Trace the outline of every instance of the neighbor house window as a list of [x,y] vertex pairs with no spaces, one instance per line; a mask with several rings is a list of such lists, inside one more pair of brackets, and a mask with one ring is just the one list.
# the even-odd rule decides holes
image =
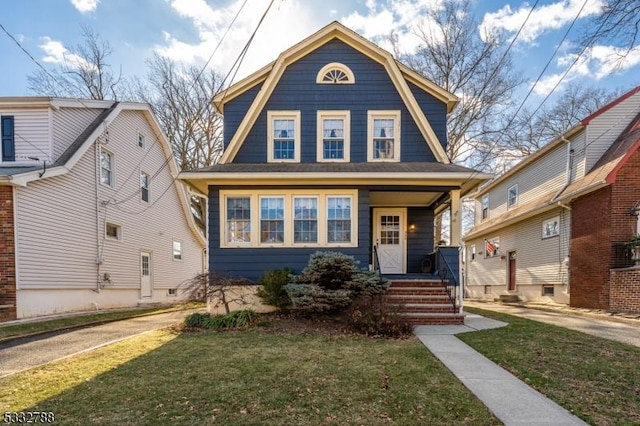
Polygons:
[[350,68],[343,64],[339,63],[331,63],[324,66],[318,73],[316,79],[316,83],[321,84],[351,84],[355,83],[355,78],[353,73]]
[[144,148],[145,146],[145,137],[142,133],[138,133],[138,145],[140,148]]
[[317,150],[317,161],[349,161],[350,157],[350,111],[318,111],[317,116],[317,127],[318,131]]
[[284,197],[260,197],[260,243],[284,243]]
[[400,161],[400,111],[368,111],[368,161]]
[[[301,246],[325,247],[330,246],[357,246],[357,190],[325,190],[321,191],[301,190],[280,191],[275,189],[254,191],[246,190],[221,190],[221,228],[225,229],[225,234],[221,236],[221,247],[236,247],[240,242],[244,246],[258,247],[284,246],[288,247]],[[259,212],[252,215],[252,210]]]
[[2,141],[1,143],[2,161],[15,161],[15,141],[14,118],[13,116],[2,116],[0,120],[1,130],[0,130]]
[[121,227],[118,225],[111,223],[107,222],[105,225],[105,233],[106,237],[112,239],[121,240]]
[[549,296],[553,297],[555,292],[554,291],[555,287],[552,285],[543,285],[542,288],[542,295],[545,296]]
[[550,219],[543,221],[542,230],[542,238],[548,238],[560,235],[559,234],[559,215]]
[[508,188],[507,200],[507,204],[508,208],[510,208],[517,205],[518,201],[518,185],[516,184]]
[[149,202],[149,200],[150,176],[147,174],[141,171],[140,176],[141,200],[145,202]]
[[114,187],[114,154],[108,151],[101,147],[100,154],[100,180],[101,184],[112,187]]
[[486,195],[482,197],[481,202],[481,220],[483,221],[489,218],[489,195]]
[[182,254],[182,242],[174,240],[172,246],[173,260],[177,260],[179,261],[183,259]]
[[342,243],[351,241],[351,216],[352,212],[351,205],[351,197],[328,197],[327,202],[327,243]]
[[300,111],[270,111],[267,113],[268,151],[268,162],[300,162]]
[[485,240],[485,257],[489,258],[498,256],[499,254],[500,241],[498,237],[489,240]]
[[293,207],[294,239],[294,243],[318,243],[318,197],[293,197]]
[[251,199],[247,196],[241,197],[226,197],[226,216],[225,239],[226,243],[251,243]]

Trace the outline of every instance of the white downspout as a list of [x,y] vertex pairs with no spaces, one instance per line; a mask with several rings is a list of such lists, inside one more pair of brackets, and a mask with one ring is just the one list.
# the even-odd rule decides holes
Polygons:
[[96,273],[96,288],[94,291],[101,293],[101,287],[100,266],[102,262],[101,255],[100,244],[101,230],[99,213],[100,213],[99,191],[100,169],[100,160],[101,146],[100,137],[97,137],[94,145],[95,151],[95,206],[96,228],[96,256],[95,261],[97,270]]

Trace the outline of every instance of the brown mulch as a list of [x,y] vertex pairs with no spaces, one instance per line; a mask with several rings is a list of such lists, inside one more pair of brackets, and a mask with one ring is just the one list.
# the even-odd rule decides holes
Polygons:
[[288,313],[277,312],[257,314],[254,320],[255,326],[265,331],[280,334],[318,334],[330,336],[340,336],[357,334],[348,326],[348,315],[330,315],[312,316],[296,315]]

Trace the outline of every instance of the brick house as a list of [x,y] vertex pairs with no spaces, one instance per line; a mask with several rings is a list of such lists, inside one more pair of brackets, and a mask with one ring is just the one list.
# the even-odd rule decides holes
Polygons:
[[464,265],[467,294],[472,297],[491,298],[514,294],[523,300],[549,300],[577,307],[596,308],[614,311],[640,312],[640,269],[632,265],[625,242],[640,232],[638,215],[640,204],[640,88],[637,87],[594,113],[504,174],[482,187],[474,195],[477,205],[476,224],[465,237],[466,256]]

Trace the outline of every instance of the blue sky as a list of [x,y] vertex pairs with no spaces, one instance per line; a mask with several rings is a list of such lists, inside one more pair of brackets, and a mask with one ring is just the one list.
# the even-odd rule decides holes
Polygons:
[[[70,59],[68,49],[81,42],[81,25],[87,25],[109,42],[113,51],[110,61],[114,72],[122,71],[125,76],[144,76],[146,69],[145,61],[156,52],[186,63],[202,66],[209,57],[245,0],[24,0],[4,2],[0,22],[44,68],[56,67],[64,58]],[[415,32],[432,24],[423,17],[429,8],[439,7],[441,0],[275,0],[252,45],[237,76],[236,81],[274,60],[279,53],[332,21],[337,20],[385,48],[390,48],[382,38],[392,30],[398,34],[402,51],[411,52],[419,44]],[[580,30],[598,10],[602,0],[540,0],[523,27],[522,23],[532,8],[529,3],[520,1],[472,0],[475,14],[482,23],[477,31],[487,29],[503,31],[511,39],[522,26],[512,48],[516,67],[534,82],[568,28],[582,7],[579,19],[567,40],[575,40]],[[609,88],[627,89],[640,83],[640,49],[634,49],[617,68],[611,67],[615,46],[595,46],[570,69],[557,90],[571,81]],[[227,73],[271,0],[248,0],[231,29],[220,45],[210,65],[223,74]],[[28,96],[27,77],[38,67],[4,32],[0,31],[0,51],[3,57],[0,84],[0,96]],[[565,42],[533,92],[532,105],[549,93],[574,60],[570,42]]]

